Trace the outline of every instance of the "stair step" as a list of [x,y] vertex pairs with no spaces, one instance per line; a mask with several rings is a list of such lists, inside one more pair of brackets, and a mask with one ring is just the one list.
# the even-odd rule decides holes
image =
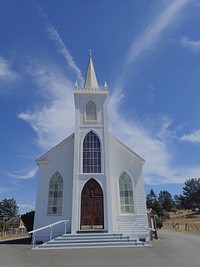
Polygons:
[[81,234],[74,234],[76,235],[70,234],[63,234],[62,237],[79,238],[87,236],[88,237],[99,237],[99,236],[103,237],[101,236],[106,237],[111,237],[115,236],[116,237],[120,237],[124,235],[122,234],[115,234],[101,233],[102,234],[98,233],[89,233],[85,234],[87,233],[83,233]]
[[119,236],[121,237],[115,236],[109,236],[111,237],[105,236],[106,237],[102,236],[94,237],[96,236],[89,237],[89,236],[73,237],[66,237],[60,236],[62,237],[58,237],[54,239],[54,241],[59,242],[66,242],[70,241],[73,242],[77,240],[84,241],[88,241],[99,240],[97,241],[104,240],[128,240],[131,238],[127,236]]
[[79,234],[83,234],[94,233],[102,234],[100,233],[104,234],[102,233],[108,233],[108,231],[107,230],[97,229],[87,229],[83,230],[80,230],[75,233]]
[[45,243],[40,245],[34,249],[57,249],[78,248],[84,248],[117,247],[141,247],[146,246],[148,245],[144,242],[132,237],[121,234],[111,234],[105,233],[97,234],[93,233],[87,234],[76,234],[78,235],[65,234]]
[[51,243],[53,244],[47,244],[41,245],[37,248],[42,249],[56,249],[79,248],[88,248],[113,247],[142,247],[147,245],[143,242],[139,242],[139,241],[137,242],[105,242],[99,243],[101,242],[87,243],[80,243],[62,244],[57,244]]
[[131,240],[127,239],[128,238],[124,238],[122,239],[97,239],[91,240],[93,239],[89,239],[79,240],[81,239],[73,240],[58,240],[48,241],[47,244],[68,244],[85,243],[91,243],[91,244],[99,242],[99,243],[118,242],[129,242],[127,243],[131,242],[135,242],[139,241],[135,239]]

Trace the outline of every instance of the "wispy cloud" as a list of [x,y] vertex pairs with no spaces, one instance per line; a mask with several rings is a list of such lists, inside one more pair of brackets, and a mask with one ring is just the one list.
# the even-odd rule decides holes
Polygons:
[[177,139],[176,133],[175,131],[170,129],[171,126],[173,122],[174,121],[167,116],[163,116],[162,119],[162,123],[160,129],[157,131],[156,136],[161,140],[165,142],[167,142],[167,140],[176,139]]
[[196,130],[189,134],[185,134],[179,139],[182,141],[187,141],[193,143],[200,143],[200,130]]
[[[156,131],[151,131],[148,127],[144,128],[137,120],[128,120],[119,112],[120,108],[120,103],[119,99],[121,96],[116,92],[110,99],[108,107],[109,107],[109,130],[118,138],[125,144],[145,159],[144,169],[143,173],[144,179],[147,184],[156,184],[179,183],[184,183],[184,181],[190,177],[198,177],[200,172],[200,167],[198,166],[185,167],[180,164],[173,165],[175,155],[173,153],[174,149],[174,145],[173,140],[177,138],[174,132],[168,129],[172,122],[171,120],[164,117],[160,121]],[[197,134],[200,142],[200,130],[195,134]],[[173,141],[168,143],[168,139]]]
[[84,81],[82,74],[80,70],[76,64],[72,56],[69,51],[66,47],[57,30],[52,26],[49,26],[47,27],[48,35],[52,41],[53,40],[58,50],[58,52],[62,54],[66,60],[69,66],[76,74],[80,84],[82,85]]
[[[66,73],[64,75],[55,64],[51,66],[46,66],[42,64],[34,63],[29,73],[33,77],[35,82],[46,100],[43,105],[34,109],[33,111],[29,110],[19,113],[17,117],[28,122],[34,130],[37,135],[37,139],[36,141],[39,147],[44,151],[51,148],[59,142],[61,141],[74,131],[74,109],[73,90],[75,81],[71,82]],[[74,72],[80,85],[82,85],[84,81],[81,71],[75,62],[73,57],[56,29],[51,24],[47,16],[39,4],[37,4],[39,14],[45,21],[45,28],[49,39],[52,40],[58,51],[65,59],[71,73]]]
[[122,88],[123,84],[127,78],[128,68],[132,64],[140,57],[146,52],[155,48],[160,39],[163,35],[164,31],[170,29],[174,22],[180,18],[180,14],[183,9],[192,1],[190,0],[175,0],[170,2],[166,1],[168,3],[158,15],[157,13],[153,20],[143,33],[132,43],[129,50],[124,59],[124,63],[122,68],[123,70],[119,78],[116,83],[116,87]]
[[7,172],[8,175],[13,178],[20,179],[30,179],[34,177],[37,172],[38,168],[36,167],[33,168],[27,171],[22,170],[14,172]]
[[199,52],[200,50],[200,40],[196,41],[192,40],[190,40],[186,37],[184,37],[181,41],[181,45],[185,47],[190,49],[195,52]]
[[46,66],[39,64],[35,64],[29,71],[38,87],[46,99],[43,105],[34,109],[33,111],[28,110],[28,111],[18,114],[18,117],[28,122],[34,130],[37,135],[37,143],[42,150],[43,151],[51,148],[70,134],[74,131],[74,109],[73,90],[73,86],[69,79],[57,69],[55,65],[51,67],[50,65]]
[[56,47],[58,52],[63,55],[70,69],[74,71],[81,86],[84,82],[81,71],[75,62],[73,57],[70,52],[67,48],[58,31],[52,25],[49,20],[48,16],[44,11],[41,5],[37,2],[36,1],[36,5],[38,9],[38,13],[40,16],[40,17],[44,19],[45,23],[45,28],[49,38],[51,39]]
[[145,126],[139,123],[135,120],[127,121],[121,113],[119,107],[121,98],[123,98],[125,93],[123,89],[129,74],[130,65],[132,65],[138,61],[146,52],[154,49],[166,31],[170,29],[174,22],[180,18],[181,12],[192,0],[174,0],[167,3],[162,11],[153,18],[152,22],[140,36],[132,43],[128,52],[125,56],[121,74],[116,81],[113,95],[112,95],[109,103],[110,119],[110,128],[113,133],[125,143],[142,156],[146,161],[144,167],[144,171],[145,181],[148,183],[179,183],[184,181],[186,172],[187,174],[190,170],[183,172],[181,167],[172,168],[173,156],[168,143],[167,145],[167,140],[177,138],[175,133],[170,128],[172,120],[164,116],[157,131],[152,131],[151,127]]
[[117,93],[111,97],[109,103],[109,128],[111,132],[134,151],[144,158],[146,162],[144,166],[146,180],[148,176],[148,183],[155,183],[154,177],[159,175],[160,179],[160,183],[168,182],[167,181],[170,170],[170,159],[171,157],[167,147],[164,142],[152,137],[150,132],[149,132],[139,123],[135,120],[127,120],[121,115],[119,111],[119,107],[120,103],[118,94]]
[[18,77],[17,73],[14,72],[11,67],[10,63],[2,57],[0,55],[0,81],[5,81],[9,82],[14,80]]
[[126,61],[125,64],[127,64],[133,61],[138,58],[141,54],[147,50],[154,48],[156,44],[159,40],[165,30],[169,28],[175,20],[177,20],[181,11],[191,0],[173,0],[175,1],[170,1],[170,4],[166,7],[164,9],[161,13],[157,15],[153,22],[149,25],[142,35],[133,43],[126,57]]

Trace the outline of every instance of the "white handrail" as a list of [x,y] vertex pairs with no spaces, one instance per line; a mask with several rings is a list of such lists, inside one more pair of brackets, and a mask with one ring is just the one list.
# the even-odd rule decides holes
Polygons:
[[70,220],[61,220],[57,222],[56,222],[40,228],[36,229],[32,231],[28,232],[28,234],[33,234],[33,236],[32,243],[34,248],[35,242],[35,233],[36,233],[42,230],[50,228],[50,237],[49,241],[52,240],[53,234],[53,228],[56,224],[57,225],[61,223],[64,223],[65,225],[64,234],[66,234],[67,229],[67,225],[69,221]]

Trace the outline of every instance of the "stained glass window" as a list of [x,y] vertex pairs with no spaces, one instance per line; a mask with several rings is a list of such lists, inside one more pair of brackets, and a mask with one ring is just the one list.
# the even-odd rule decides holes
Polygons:
[[119,179],[120,200],[121,208],[121,213],[124,214],[130,214],[134,213],[134,207],[133,194],[132,181],[130,176],[125,172],[123,172]]
[[60,215],[62,214],[62,206],[63,188],[63,179],[59,172],[56,172],[51,178],[49,185],[48,204],[47,214],[51,214]]

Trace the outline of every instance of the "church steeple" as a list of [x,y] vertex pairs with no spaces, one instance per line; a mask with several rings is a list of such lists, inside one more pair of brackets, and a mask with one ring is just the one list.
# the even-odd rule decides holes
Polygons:
[[91,51],[90,49],[89,61],[87,70],[86,75],[84,86],[84,88],[98,88],[98,84],[96,76],[94,66],[93,64]]

